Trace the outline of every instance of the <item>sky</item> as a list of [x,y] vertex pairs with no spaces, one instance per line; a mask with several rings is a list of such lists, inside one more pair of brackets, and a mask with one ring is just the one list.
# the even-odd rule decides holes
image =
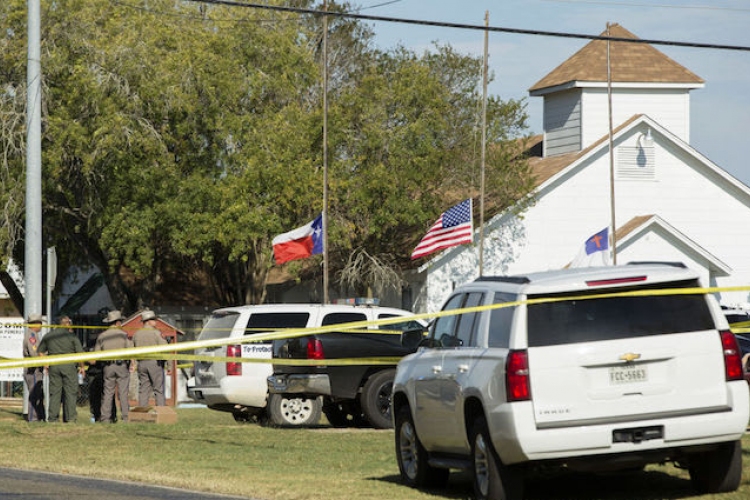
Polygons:
[[[750,47],[750,0],[394,0],[359,0],[352,3],[361,7],[359,13],[366,15],[413,19],[484,26],[485,13],[489,13],[489,26],[496,27],[593,35],[605,32],[608,22],[619,24],[641,39]],[[690,145],[728,173],[750,187],[750,163],[746,153],[750,140],[750,51],[735,51],[655,45],[657,49],[705,80],[705,87],[691,91]],[[585,45],[589,40],[490,32],[488,45],[489,69],[494,78],[487,92],[501,98],[526,99],[531,133],[542,133],[542,97],[529,97],[527,89]],[[434,42],[450,45],[459,52],[482,58],[484,49],[484,31],[415,25],[380,21],[365,21],[375,32],[374,42],[379,49],[388,50],[400,45],[420,53],[430,49]]]

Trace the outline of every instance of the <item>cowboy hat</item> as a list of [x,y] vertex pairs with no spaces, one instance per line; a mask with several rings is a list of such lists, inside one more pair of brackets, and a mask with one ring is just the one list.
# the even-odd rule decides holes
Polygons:
[[41,324],[43,321],[42,315],[41,314],[33,313],[34,314],[30,314],[27,320],[27,324],[37,323]]
[[104,324],[109,324],[122,320],[122,316],[120,311],[118,310],[113,310],[108,312],[107,316],[104,320]]
[[143,322],[154,319],[156,319],[156,314],[151,310],[146,310],[141,313],[141,318]]

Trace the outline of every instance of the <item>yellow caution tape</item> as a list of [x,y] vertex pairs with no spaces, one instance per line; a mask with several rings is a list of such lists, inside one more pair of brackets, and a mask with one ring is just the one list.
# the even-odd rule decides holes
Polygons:
[[[401,357],[380,357],[358,358],[313,359],[275,358],[263,358],[217,357],[201,355],[181,354],[170,355],[170,359],[182,361],[197,361],[207,363],[240,363],[269,364],[291,366],[343,366],[366,365],[396,365],[401,359]],[[155,359],[161,359],[154,356],[151,356]],[[144,359],[150,359],[149,356]]]
[[[750,286],[734,286],[732,287],[706,287],[636,290],[621,292],[603,293],[595,292],[574,296],[538,298],[429,313],[417,314],[410,316],[393,317],[370,321],[360,321],[319,327],[286,329],[254,334],[237,338],[226,338],[185,342],[156,346],[35,357],[0,361],[0,369],[21,368],[67,364],[103,360],[156,359],[183,359],[176,352],[220,347],[228,345],[263,342],[304,337],[335,332],[364,331],[368,333],[382,333],[383,331],[368,327],[390,325],[413,320],[424,320],[465,313],[469,313],[522,305],[581,300],[622,297],[710,294],[723,292],[750,291]],[[299,364],[317,366],[339,364],[374,364],[373,360],[383,360],[387,358],[361,358],[314,360],[289,360],[277,358],[217,358],[208,356],[212,362],[222,361],[252,363],[261,362],[279,364]]]

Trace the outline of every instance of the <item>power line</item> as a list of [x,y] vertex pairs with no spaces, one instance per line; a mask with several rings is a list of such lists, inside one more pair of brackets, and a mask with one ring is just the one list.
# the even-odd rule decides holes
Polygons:
[[368,10],[385,6],[397,3],[399,3],[403,0],[389,0],[391,1],[386,1],[381,3],[359,8],[354,10],[359,12],[363,10]]
[[346,12],[322,11],[292,7],[242,3],[231,0],[187,0],[195,2],[235,7],[253,8],[302,14],[356,19],[366,21],[375,21],[437,27],[473,30],[526,35],[592,40],[607,40],[616,42],[639,43],[680,47],[741,51],[750,52],[750,46],[744,46],[717,44],[648,39],[638,39],[593,35],[512,28],[456,23],[443,22],[369,15]]
[[[125,1],[117,0],[111,0],[112,4],[154,15],[184,19],[189,19],[208,22],[221,23],[246,24],[260,24],[299,23],[300,19],[236,19],[206,18],[201,15],[181,14],[157,10],[132,4]],[[391,0],[356,9],[356,12],[378,8],[401,2],[402,0]]]

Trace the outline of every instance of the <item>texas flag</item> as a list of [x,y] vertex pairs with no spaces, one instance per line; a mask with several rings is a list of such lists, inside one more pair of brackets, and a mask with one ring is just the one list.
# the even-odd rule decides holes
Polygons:
[[274,256],[277,266],[289,261],[310,257],[311,255],[323,253],[323,240],[322,213],[313,221],[303,226],[288,232],[277,236],[272,240]]
[[605,228],[587,239],[577,255],[570,265],[570,267],[582,267],[605,266],[610,265],[609,238],[609,227]]

